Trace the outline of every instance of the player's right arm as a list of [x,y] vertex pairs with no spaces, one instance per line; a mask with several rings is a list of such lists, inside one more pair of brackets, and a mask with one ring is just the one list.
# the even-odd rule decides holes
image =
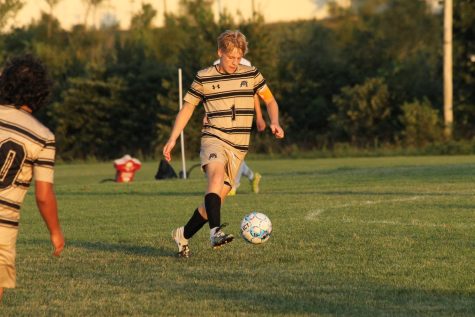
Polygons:
[[54,249],[53,255],[59,256],[64,249],[65,241],[61,228],[59,221],[56,197],[53,188],[53,184],[48,182],[40,181],[35,181],[35,192],[36,202],[40,213],[50,233],[50,239]]
[[168,140],[163,149],[163,154],[166,160],[169,161],[171,160],[171,152],[175,145],[178,137],[185,127],[192,115],[195,108],[195,106],[187,102],[185,102],[182,108],[179,112],[177,116],[170,136]]

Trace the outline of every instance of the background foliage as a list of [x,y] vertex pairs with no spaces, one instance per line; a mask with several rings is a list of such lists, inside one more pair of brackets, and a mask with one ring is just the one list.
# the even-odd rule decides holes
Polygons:
[[[240,29],[246,34],[250,43],[250,51],[247,57],[264,74],[280,105],[283,125],[287,136],[284,142],[275,143],[269,134],[253,136],[252,151],[262,153],[282,153],[305,150],[334,149],[342,144],[363,149],[387,147],[415,147],[420,149],[454,140],[444,140],[439,132],[442,114],[442,13],[433,11],[424,0],[358,0],[349,8],[340,8],[333,2],[330,18],[320,20],[267,24],[259,13],[248,19],[225,12],[219,17],[212,16],[212,0],[182,0],[180,15],[166,14],[164,27],[153,27],[152,18],[160,13],[147,3],[132,17],[130,30],[122,31],[113,23],[90,29],[85,22],[65,31],[52,13],[58,1],[49,0],[50,10],[26,27],[14,28],[0,35],[1,61],[18,53],[31,52],[41,57],[49,67],[56,83],[52,106],[40,113],[41,119],[56,133],[59,158],[66,160],[94,158],[109,159],[121,156],[125,153],[141,157],[153,157],[161,152],[161,147],[168,137],[178,106],[178,89],[177,68],[183,68],[184,90],[188,88],[196,72],[216,60],[216,37],[225,29]],[[474,143],[475,131],[475,38],[475,0],[454,0],[454,88],[455,141]],[[200,106],[186,130],[186,143],[189,156],[197,155],[203,110]],[[0,26],[4,26],[21,8],[25,1],[10,0],[0,3]],[[84,1],[89,11],[101,5],[101,1]]]

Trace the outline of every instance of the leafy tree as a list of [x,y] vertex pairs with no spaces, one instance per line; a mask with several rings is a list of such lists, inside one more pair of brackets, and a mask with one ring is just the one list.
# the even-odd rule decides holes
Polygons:
[[475,50],[475,0],[454,0],[454,23],[453,27],[454,49],[454,103],[455,131],[459,137],[466,138],[471,138],[475,137]]
[[48,25],[48,38],[51,38],[53,30],[52,31],[53,25],[52,27],[53,21],[53,13],[54,9],[61,0],[45,0],[49,7],[49,17],[50,17]]
[[[211,6],[213,1],[207,0],[184,0],[180,2],[182,16],[178,17],[171,15],[165,16],[165,26],[158,35],[158,41],[165,44],[160,47],[159,52],[160,60],[167,61],[168,66],[160,83],[156,99],[160,104],[160,112],[156,115],[157,138],[155,144],[156,152],[161,154],[161,148],[169,136],[171,127],[178,111],[178,68],[182,68],[183,78],[183,93],[184,95],[194,79],[196,72],[207,65],[211,65],[216,58],[216,39],[221,31],[214,19]],[[188,155],[196,155],[199,150],[202,121],[204,114],[203,107],[199,106],[190,120],[186,128],[185,135]]]
[[197,71],[205,65],[211,65],[216,58],[216,38],[221,32],[214,20],[214,16],[212,12],[212,0],[181,0],[181,5],[184,13],[183,18],[179,18],[179,25],[186,31],[187,35],[186,41],[179,54],[180,63],[183,67],[184,74],[184,78],[193,79]]
[[70,78],[69,83],[70,88],[64,92],[64,101],[54,104],[53,112],[58,119],[56,131],[56,137],[59,156],[65,160],[93,157],[104,159],[109,159],[121,156],[128,152],[130,139],[117,137],[116,133],[122,127],[124,118],[121,111],[127,107],[121,97],[124,87],[123,81],[118,78],[103,79],[97,78]]
[[402,106],[402,114],[399,118],[404,128],[403,129],[402,134],[404,143],[408,146],[423,147],[434,141],[440,141],[442,138],[442,125],[439,116],[439,112],[431,106],[429,99],[425,98],[422,102],[417,101],[406,103]]
[[337,44],[331,30],[326,28],[321,25],[312,23],[298,23],[286,27],[281,35],[281,41],[277,47],[284,47],[279,52],[278,79],[270,83],[271,87],[275,87],[276,96],[286,122],[287,133],[291,141],[312,146],[323,143],[329,128],[328,117],[333,113],[332,106],[332,96],[338,93],[341,86],[345,85],[345,78],[341,77],[343,64]]
[[132,17],[131,22],[131,30],[138,30],[149,29],[151,28],[152,22],[157,13],[157,11],[149,4],[142,4],[142,11]]
[[238,21],[236,26],[230,16],[226,21],[231,24],[228,25],[220,24],[219,27],[221,31],[228,29],[238,29],[246,35],[249,45],[249,51],[246,58],[250,60],[254,66],[256,66],[262,74],[264,74],[269,83],[272,83],[278,79],[278,69],[279,47],[278,42],[272,35],[272,29],[266,26],[264,17],[258,13],[254,13],[251,19]]
[[14,28],[10,33],[3,35],[1,39],[2,45],[2,58],[5,59],[11,56],[21,54],[25,52],[32,52],[33,48],[33,42],[35,37],[35,33],[30,30],[27,30],[19,28]]
[[[86,11],[85,15],[84,26],[87,27],[87,23],[91,9],[93,13],[93,18],[95,18],[95,13],[97,9],[104,1],[105,0],[82,0],[84,4],[85,2],[86,7]],[[93,25],[95,28],[94,22]]]
[[[152,28],[151,22],[157,12],[149,5],[143,5],[142,10],[133,17],[131,22],[132,28],[130,32],[121,39],[116,39],[115,57],[107,63],[107,72],[109,77],[121,77],[125,85],[121,98],[127,106],[121,110],[122,124],[120,130],[116,131],[116,136],[129,139],[128,148],[130,152],[139,153],[145,155],[153,155],[157,146],[157,141],[163,133],[157,129],[162,126],[156,124],[159,118],[165,118],[169,125],[173,118],[167,116],[168,106],[167,99],[162,105],[157,95],[166,94],[163,90],[170,87],[163,87],[163,83],[172,78],[176,79],[176,69],[163,63],[160,59],[160,48],[156,43],[156,33]],[[172,77],[170,73],[175,70]]]
[[331,116],[330,119],[336,131],[343,133],[339,136],[345,139],[349,139],[352,145],[363,146],[367,146],[378,145],[381,141],[386,142],[391,141],[391,132],[389,97],[389,92],[386,84],[382,78],[370,78],[360,85],[342,87],[340,94],[334,97],[334,103],[337,108],[337,113]]
[[402,112],[399,106],[410,100],[428,98],[431,105],[441,106],[441,85],[442,81],[441,66],[441,29],[440,16],[431,11],[425,1],[399,0],[355,0],[349,9],[336,11],[339,15],[328,21],[327,25],[335,31],[344,61],[345,67],[341,68],[339,72],[347,81],[347,85],[352,86],[369,78],[374,77],[382,78],[390,91],[388,107],[390,106],[392,135],[396,137],[401,126],[397,118]]
[[24,6],[25,2],[26,1],[18,0],[4,0],[0,2],[0,30],[2,30],[6,25],[11,18],[16,15],[17,12]]

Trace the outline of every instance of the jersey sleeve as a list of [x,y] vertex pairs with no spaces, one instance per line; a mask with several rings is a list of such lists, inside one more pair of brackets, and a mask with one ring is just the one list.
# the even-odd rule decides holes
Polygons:
[[201,81],[199,76],[197,74],[190,88],[186,94],[184,98],[184,101],[196,106],[201,102],[204,100],[204,91],[202,81]]
[[258,93],[260,91],[264,88],[266,87],[266,81],[265,79],[260,72],[259,72],[256,67],[255,72],[254,81],[254,85],[253,90],[254,88],[254,94]]
[[33,163],[33,173],[35,181],[41,181],[50,183],[54,183],[54,175],[55,153],[55,142],[54,138],[47,141],[44,146],[40,151],[37,158]]

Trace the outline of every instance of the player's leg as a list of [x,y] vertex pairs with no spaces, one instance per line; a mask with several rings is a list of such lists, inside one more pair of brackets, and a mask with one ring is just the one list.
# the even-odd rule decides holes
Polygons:
[[[196,233],[208,222],[208,218],[204,203],[202,205],[197,208],[185,226],[176,229],[172,231],[172,236],[176,243],[179,249],[178,256],[181,257],[191,257],[191,252],[189,248],[188,241],[192,236]],[[225,182],[225,187],[224,185],[220,195],[221,199],[221,205],[231,188],[230,184]]]
[[253,172],[245,162],[244,160],[241,164],[240,169],[238,174],[239,174],[238,178],[242,177],[239,175],[243,175],[245,176],[250,180],[248,181],[252,181],[254,177],[254,173]]
[[[216,207],[212,207],[216,204],[216,199],[213,199],[214,195],[209,195],[205,200],[194,212],[188,221],[185,226],[172,230],[172,236],[178,247],[178,256],[183,257],[189,257],[191,254],[188,243],[188,240],[196,234],[208,221],[209,216],[205,206],[207,200],[213,215],[220,214],[220,207],[221,203],[219,203],[219,212],[216,214]],[[220,143],[212,139],[202,139],[200,155],[202,168],[206,173],[208,168],[208,165],[219,164],[223,167],[226,161],[226,155]],[[213,179],[210,183],[210,177],[207,173],[208,183],[206,193],[208,194],[213,192],[221,194],[223,185],[223,181],[219,186],[219,180]],[[212,216],[212,224],[215,225],[216,221],[216,216]]]
[[260,173],[256,172],[257,173],[254,173],[252,181],[251,179],[252,191],[257,194],[260,190],[259,185],[262,177]]
[[[189,239],[197,232],[208,222],[208,218],[204,203],[198,207],[194,212],[192,216],[184,227],[184,233],[183,235],[185,239]],[[231,184],[230,186],[229,183],[225,182],[220,195],[221,199],[221,203],[222,205],[231,188]]]
[[224,184],[221,194],[222,203],[224,202],[227,196],[233,196],[229,193],[232,191],[233,187],[232,185],[225,181]]
[[219,227],[221,223],[220,210],[221,212],[221,199],[220,195],[222,191],[224,183],[224,164],[221,162],[214,162],[206,165],[205,169],[208,181],[208,183],[204,201],[206,213],[207,215],[210,229],[212,230]]
[[184,226],[177,228],[172,231],[172,237],[175,241],[178,247],[178,257],[191,257],[191,252],[189,248],[189,244],[188,240],[196,234],[208,221],[205,208],[203,204],[196,209],[188,221]]
[[247,166],[243,160],[238,171],[234,180],[234,186],[233,184],[228,194],[228,196],[232,196],[236,195],[238,189],[240,185],[240,180],[244,170],[245,168],[246,170]]
[[248,165],[243,161],[240,168],[240,173],[248,178],[251,183],[253,193],[259,193],[259,186],[262,175],[258,173],[254,173]]
[[221,162],[216,161],[206,165],[206,171],[208,182],[207,192],[205,196],[205,208],[208,218],[210,230],[210,239],[212,247],[215,248],[232,241],[234,238],[231,234],[227,234],[222,231],[221,216],[221,205],[223,200],[221,196],[223,193],[225,170],[225,165]]
[[249,168],[248,167],[244,161],[242,161],[240,165],[239,169],[237,173],[233,187],[233,188],[237,190],[237,189],[240,185],[240,180],[242,176],[242,175],[246,176],[245,173]]
[[16,271],[15,267],[16,249],[16,243],[18,232],[17,228],[4,227],[0,227],[0,303],[3,296],[4,288],[15,288],[16,284]]

